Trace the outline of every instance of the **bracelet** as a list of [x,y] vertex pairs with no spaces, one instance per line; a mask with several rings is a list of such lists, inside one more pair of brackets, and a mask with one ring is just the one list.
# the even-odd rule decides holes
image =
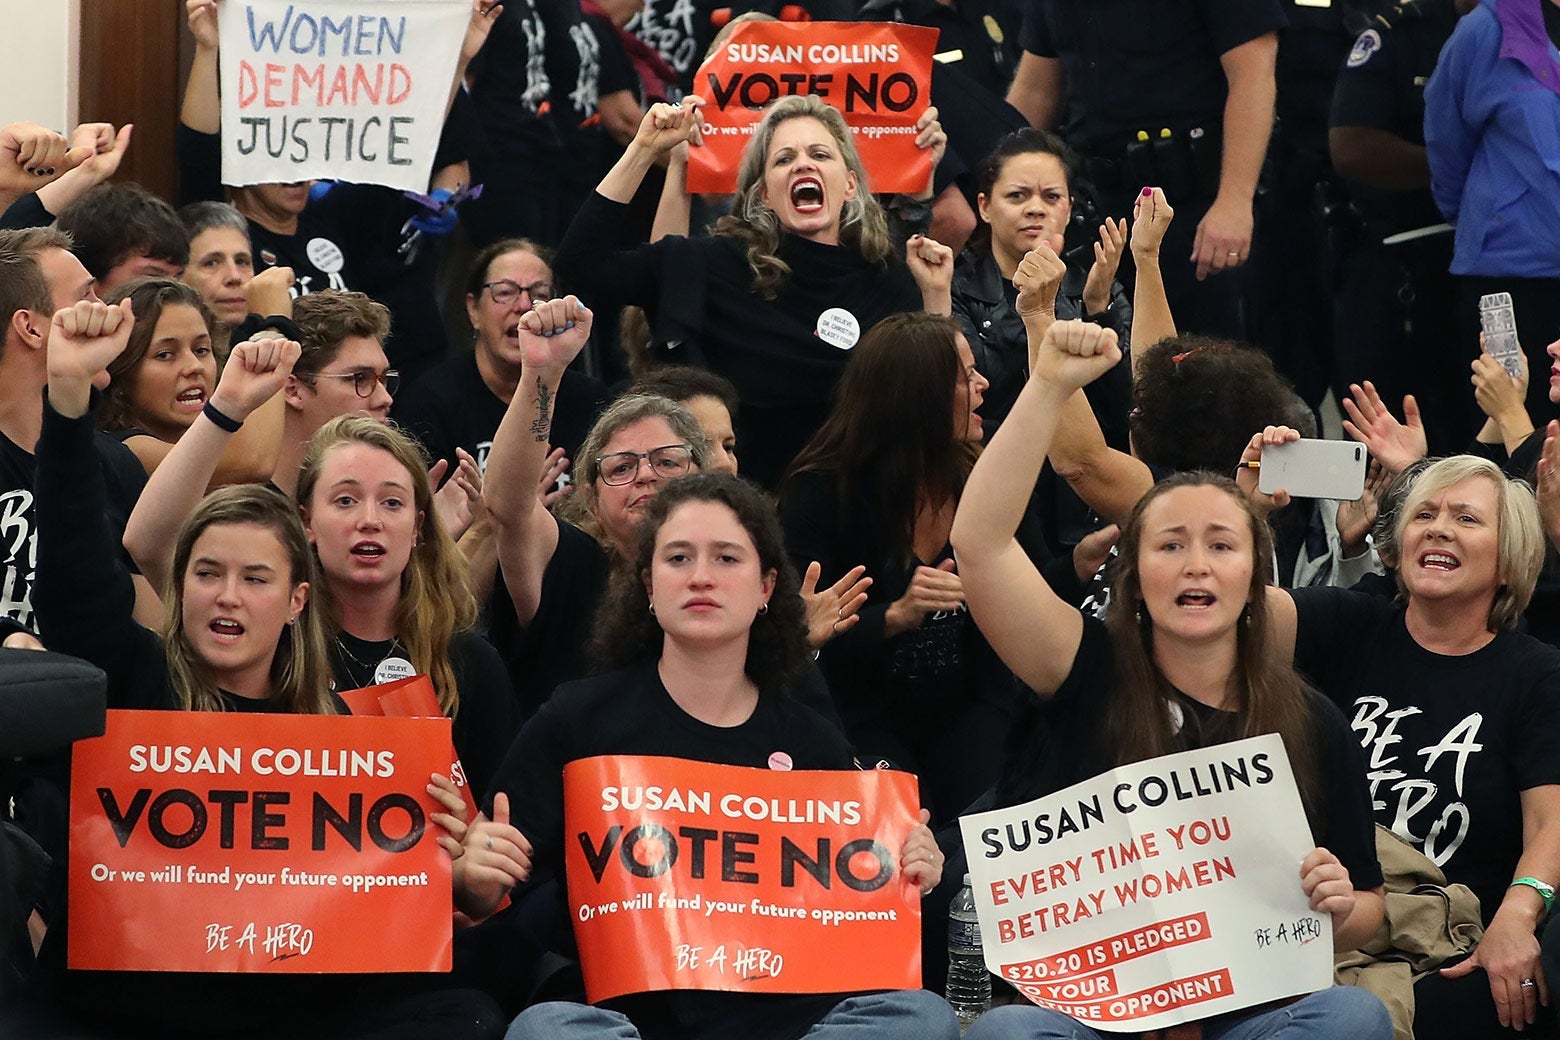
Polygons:
[[1542,880],[1529,876],[1525,876],[1514,879],[1507,888],[1523,886],[1530,888],[1537,892],[1543,900],[1544,917],[1549,916],[1555,897],[1555,888]]
[[243,426],[243,421],[234,419],[230,417],[215,407],[208,399],[202,410],[202,414],[220,429],[228,433],[235,433]]

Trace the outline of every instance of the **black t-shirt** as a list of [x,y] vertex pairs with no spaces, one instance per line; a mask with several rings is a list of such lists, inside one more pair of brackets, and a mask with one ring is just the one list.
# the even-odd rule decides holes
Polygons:
[[[452,739],[473,792],[486,791],[520,725],[509,677],[496,650],[483,639],[471,632],[458,632],[451,639],[449,658],[460,700],[452,724]],[[337,690],[359,689],[404,676],[403,671],[378,677],[379,665],[388,659],[399,658],[410,669],[409,656],[396,640],[364,641],[344,631],[337,634],[331,655],[333,678]]]
[[[1330,127],[1365,127],[1385,131],[1411,144],[1424,145],[1424,87],[1435,68],[1441,48],[1450,36],[1457,19],[1451,0],[1420,0],[1417,4],[1404,6],[1361,32],[1343,62],[1335,84],[1329,120]],[[1347,181],[1350,198],[1367,215],[1397,231],[1441,223],[1442,219],[1428,188],[1406,191],[1391,191]]]
[[[445,459],[454,464],[456,447],[464,449],[476,459],[479,469],[485,472],[488,452],[508,406],[483,382],[474,353],[467,352],[447,359],[401,391],[392,405],[391,418],[421,442],[433,460]],[[604,382],[571,369],[566,370],[558,390],[551,438],[553,445],[564,447],[571,460],[611,396]]]
[[1211,132],[1220,127],[1228,87],[1219,56],[1238,46],[1286,26],[1279,0],[1033,0],[1020,37],[1024,51],[1061,60],[1065,74],[1069,141],[1085,150],[1106,153],[1117,151],[1140,129],[1203,127]]
[[1403,604],[1342,589],[1305,589],[1292,592],[1299,615],[1296,666],[1343,710],[1366,753],[1368,775],[1377,821],[1417,847],[1442,868],[1450,882],[1467,884],[1478,896],[1487,922],[1498,908],[1523,848],[1520,791],[1560,781],[1560,651],[1515,632],[1502,631],[1485,647],[1465,656],[1443,656],[1420,647],[1407,630]]
[[[37,466],[36,457],[0,434],[0,614],[36,631],[32,597],[37,559],[34,484]],[[98,434],[94,441],[106,492],[105,516],[117,546],[147,478],[139,460],[114,437]],[[133,573],[135,567],[121,547],[118,554],[123,565]]]
[[626,207],[592,192],[572,223],[553,264],[557,280],[586,299],[609,297],[647,308],[654,343],[677,345],[661,352],[663,360],[704,366],[732,380],[744,403],[736,425],[745,476],[771,488],[825,419],[836,381],[850,355],[850,349],[833,346],[818,334],[821,317],[833,308],[849,312],[863,334],[888,314],[921,309],[921,294],[901,262],[870,263],[849,247],[823,245],[784,234],[778,253],[793,273],[773,302],[755,292],[742,244],[728,235],[691,239],[672,235],[648,246],[635,242]]
[[508,669],[523,720],[529,719],[560,684],[584,677],[589,672],[585,652],[596,610],[607,586],[610,564],[606,551],[588,534],[560,519],[558,545],[542,576],[541,596],[531,624],[521,627],[500,572],[489,605],[489,632]]
[[[537,868],[563,877],[563,767],[570,761],[604,755],[645,755],[768,769],[771,754],[781,750],[790,756],[796,769],[851,769],[855,765],[849,744],[834,726],[787,695],[762,695],[750,719],[734,727],[714,727],[685,713],[666,690],[654,664],[646,664],[563,685],[522,730],[505,759],[493,790],[508,793],[512,824],[530,839]],[[751,1040],[791,1040],[802,1035],[838,1002],[843,995],[764,995],[687,991],[642,994],[606,1002],[631,1018],[645,1040],[712,1040],[736,1036]]]
[[[1014,744],[997,790],[997,806],[1017,805],[1101,774],[1113,765],[1100,746],[1100,726],[1114,680],[1114,649],[1105,624],[1085,616],[1082,637],[1071,672],[1052,697],[1041,701]],[[1337,855],[1358,890],[1374,889],[1383,883],[1375,848],[1370,798],[1361,754],[1340,711],[1318,693],[1306,691],[1320,798],[1308,810],[1314,841]],[[1175,707],[1179,708],[1181,751],[1236,740],[1235,716],[1178,693]]]

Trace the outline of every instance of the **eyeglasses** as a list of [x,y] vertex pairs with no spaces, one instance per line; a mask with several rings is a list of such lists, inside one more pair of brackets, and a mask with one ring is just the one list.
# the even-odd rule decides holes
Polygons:
[[662,479],[671,479],[688,473],[693,458],[691,445],[678,444],[659,447],[643,453],[624,451],[601,456],[595,459],[602,482],[609,486],[621,486],[633,482],[639,471],[641,460],[649,460],[653,472]]
[[380,372],[369,369],[361,369],[353,372],[343,373],[317,373],[304,379],[311,382],[320,378],[351,380],[355,394],[360,398],[366,399],[373,396],[376,386],[382,384],[387,394],[393,397],[399,387],[400,375],[398,371],[391,369]]
[[538,281],[523,285],[512,280],[504,279],[482,284],[478,291],[487,291],[494,303],[501,307],[508,307],[516,302],[522,292],[527,293],[533,303],[544,302],[553,298],[553,287],[548,281]]

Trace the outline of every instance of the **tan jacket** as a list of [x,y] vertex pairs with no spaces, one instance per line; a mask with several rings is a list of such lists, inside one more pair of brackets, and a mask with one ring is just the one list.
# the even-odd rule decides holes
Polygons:
[[1479,900],[1466,885],[1448,884],[1442,871],[1417,849],[1379,824],[1375,829],[1377,852],[1385,882],[1385,912],[1383,924],[1374,936],[1358,950],[1339,953],[1335,959],[1335,977],[1338,984],[1359,986],[1377,995],[1387,1007],[1394,1023],[1394,1040],[1413,1040],[1412,1026],[1414,1015],[1413,983],[1450,959],[1471,951],[1483,936]]

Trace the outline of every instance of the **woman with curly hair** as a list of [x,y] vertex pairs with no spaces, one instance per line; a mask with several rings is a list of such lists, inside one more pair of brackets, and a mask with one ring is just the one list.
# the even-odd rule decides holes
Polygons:
[[[646,308],[656,343],[675,348],[661,358],[708,367],[735,383],[744,405],[737,435],[744,447],[743,472],[767,486],[774,486],[791,459],[822,423],[832,387],[861,332],[891,313],[922,309],[947,314],[951,256],[946,248],[918,236],[910,239],[906,266],[896,261],[887,222],[840,112],[813,96],[790,96],[775,103],[762,118],[738,170],[736,205],[707,238],[667,237],[647,246],[628,237],[627,206],[652,164],[697,133],[700,97],[691,95],[680,105],[657,104],[647,113],[633,142],[579,211],[555,258],[555,273],[573,292]],[[919,122],[916,144],[939,158],[946,141],[933,108]]]
[[[597,624],[595,646],[609,672],[562,686],[518,736],[497,779],[489,815],[469,829],[457,865],[456,896],[468,914],[489,913],[509,888],[537,870],[566,878],[563,769],[571,761],[606,755],[652,756],[766,769],[786,755],[797,770],[848,770],[854,768],[853,752],[835,727],[786,693],[808,660],[798,579],[786,558],[778,520],[761,493],[732,475],[708,473],[672,481],[651,500],[635,533],[632,566],[619,571]],[[952,1011],[938,996],[920,989],[863,994],[760,995],[737,992],[651,992],[616,998],[596,1007],[556,1001],[527,1008],[510,1026],[508,1040],[601,1037],[696,1040],[741,1036],[756,1040],[801,1036],[931,1040],[958,1036]],[[941,858],[923,813],[898,853],[903,876],[928,891],[941,877]]]

